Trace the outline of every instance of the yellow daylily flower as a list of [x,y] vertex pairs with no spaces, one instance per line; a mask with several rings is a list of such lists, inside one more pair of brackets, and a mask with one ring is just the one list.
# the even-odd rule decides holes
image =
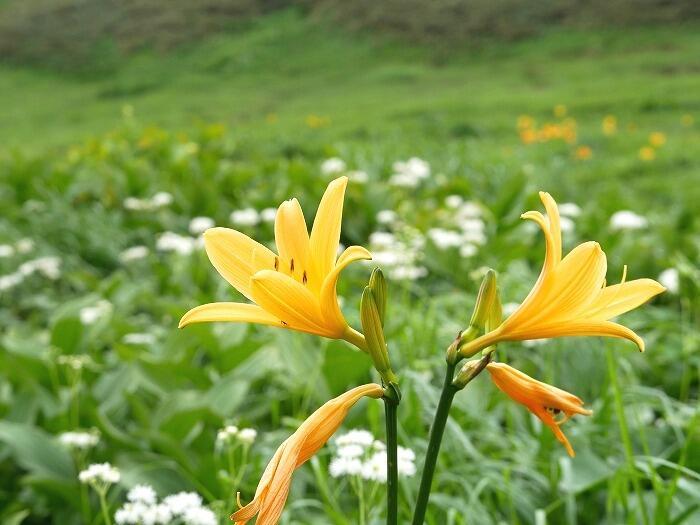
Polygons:
[[583,401],[576,396],[558,388],[536,380],[514,368],[502,363],[489,363],[486,367],[495,385],[513,400],[525,406],[551,429],[558,441],[562,443],[572,458],[575,454],[568,440],[559,427],[571,417],[576,414],[585,415],[591,415],[592,411],[583,408]]
[[257,515],[256,525],[275,525],[282,513],[290,488],[293,472],[311,458],[327,441],[332,436],[342,423],[351,407],[363,397],[378,398],[383,397],[383,388],[377,384],[366,384],[355,388],[327,402],[306,419],[298,429],[279,447],[267,466],[258,484],[254,498],[248,505],[243,506],[229,517],[238,525],[243,525]]
[[479,350],[500,342],[549,338],[563,336],[608,336],[628,339],[636,343],[640,350],[644,352],[644,341],[629,328],[609,320],[637,307],[666,289],[653,279],[637,279],[611,286],[606,286],[605,277],[607,269],[606,256],[597,242],[590,241],[579,245],[562,259],[562,245],[559,212],[555,201],[547,192],[540,192],[540,197],[547,211],[547,217],[536,211],[528,211],[521,217],[536,222],[544,232],[546,243],[546,252],[544,264],[538,279],[530,293],[515,311],[495,329],[476,339],[464,347],[462,354],[468,356]]
[[372,258],[370,252],[361,246],[350,246],[337,258],[345,189],[348,181],[347,177],[339,177],[330,183],[321,200],[310,235],[299,202],[295,198],[280,204],[275,221],[275,239],[277,254],[244,234],[228,228],[211,228],[204,233],[205,249],[210,260],[220,275],[255,304],[227,302],[205,304],[192,309],[181,318],[179,328],[194,323],[222,321],[260,323],[338,339],[345,339],[364,350],[364,337],[348,325],[338,305],[336,286],[340,272],[353,261]]

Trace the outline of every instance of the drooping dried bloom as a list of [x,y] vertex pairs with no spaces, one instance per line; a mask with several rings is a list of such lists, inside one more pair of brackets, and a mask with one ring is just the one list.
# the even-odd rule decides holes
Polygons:
[[340,272],[353,261],[371,258],[371,254],[361,246],[350,246],[337,258],[340,234],[344,194],[348,177],[340,177],[330,183],[321,201],[310,236],[300,204],[295,198],[284,202],[277,211],[275,222],[275,239],[278,254],[240,232],[225,228],[211,228],[204,233],[206,252],[217,271],[235,288],[255,304],[226,302],[201,305],[187,312],[180,321],[180,328],[193,323],[220,321],[260,323],[329,337],[352,340],[357,343],[362,336],[349,327],[339,307],[336,292],[336,285]]
[[254,499],[248,504],[231,515],[231,520],[238,525],[243,525],[257,515],[256,525],[275,525],[281,515],[288,495],[294,470],[311,458],[329,439],[342,423],[351,407],[363,397],[380,398],[383,394],[383,388],[377,384],[367,384],[355,388],[327,402],[306,419],[297,430],[279,447],[267,466],[259,482]]
[[487,368],[496,386],[512,399],[526,407],[551,429],[555,436],[565,447],[569,455],[573,457],[575,454],[568,440],[561,430],[560,425],[567,421],[573,414],[591,415],[592,411],[583,408],[583,401],[576,396],[558,388],[536,380],[514,368],[502,363],[488,363]]

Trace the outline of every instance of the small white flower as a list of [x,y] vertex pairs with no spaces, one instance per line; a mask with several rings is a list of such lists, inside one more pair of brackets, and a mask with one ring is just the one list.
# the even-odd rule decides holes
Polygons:
[[366,450],[363,446],[356,444],[348,444],[339,447],[337,451],[337,457],[356,458],[362,456]]
[[558,205],[559,212],[561,216],[567,216],[565,217],[575,218],[580,216],[581,212],[581,208],[577,204],[568,202]]
[[369,178],[368,174],[364,171],[357,170],[346,173],[350,181],[359,184],[364,184],[368,182]]
[[37,272],[52,280],[58,279],[60,276],[60,271],[61,259],[57,257],[47,256],[28,261],[20,265],[18,272],[24,276],[28,276]]
[[441,228],[433,228],[428,230],[427,235],[439,250],[444,250],[461,246],[463,243],[462,237],[459,233]]
[[321,172],[325,175],[333,175],[340,174],[346,171],[346,163],[341,159],[336,157],[332,157],[323,161],[321,165]]
[[170,205],[173,201],[173,197],[170,193],[163,191],[157,193],[151,198],[150,203],[152,206],[157,208],[166,206]]
[[238,431],[236,436],[239,441],[245,444],[252,444],[255,440],[257,436],[257,430],[250,428],[243,428]]
[[12,288],[22,283],[24,279],[24,275],[20,272],[16,272],[16,273],[0,276],[0,291],[4,291]]
[[93,363],[89,356],[85,355],[61,355],[57,357],[57,364],[64,365],[74,370],[80,370]]
[[15,252],[15,251],[14,247],[8,244],[3,244],[1,245],[0,246],[0,258],[4,258],[13,256]]
[[217,525],[217,519],[215,513],[206,507],[193,507],[186,510],[183,515],[183,520],[185,525]]
[[369,243],[374,247],[393,247],[396,243],[396,238],[393,234],[386,232],[372,232],[369,237]]
[[459,252],[461,257],[468,258],[473,257],[478,252],[478,248],[473,244],[465,243],[460,246]]
[[417,187],[419,184],[421,179],[412,174],[408,173],[396,173],[391,176],[388,183],[392,186],[400,187],[413,188]]
[[121,262],[126,263],[130,262],[147,257],[149,253],[149,250],[146,246],[138,245],[126,249],[120,253],[119,258]]
[[485,223],[481,219],[477,218],[465,218],[460,219],[459,225],[460,229],[466,234],[471,233],[483,233],[485,227]]
[[575,229],[575,225],[574,221],[570,218],[566,216],[561,216],[560,219],[560,225],[561,231],[565,233],[569,233],[573,231]]
[[337,457],[332,459],[329,468],[329,472],[332,477],[336,478],[347,475],[356,475],[361,473],[363,468],[363,464],[358,458]]
[[260,223],[260,216],[258,212],[253,208],[249,208],[238,210],[233,211],[230,216],[230,221],[234,224],[240,226],[254,226]]
[[200,508],[202,505],[202,498],[197,493],[191,492],[179,492],[179,493],[171,495],[165,497],[162,502],[170,511],[174,516],[182,516],[189,508]]
[[145,516],[149,509],[147,506],[141,503],[135,503],[127,502],[115,512],[114,518],[117,525],[145,525],[146,520],[146,516]]
[[189,230],[191,234],[195,235],[199,235],[205,232],[206,230],[215,226],[215,222],[212,218],[203,216],[201,216],[192,218],[189,224]]
[[449,195],[449,196],[445,198],[445,202],[446,206],[453,209],[457,209],[458,208],[462,205],[463,201],[462,197],[458,195]]
[[515,302],[509,302],[504,304],[503,305],[502,309],[504,317],[505,316],[509,316],[512,314],[519,308],[520,304]]
[[613,230],[628,230],[643,229],[647,227],[648,223],[646,218],[631,211],[627,210],[623,210],[615,213],[611,216],[610,225]]
[[476,219],[480,219],[482,214],[481,207],[476,203],[471,201],[467,201],[461,205],[457,211],[457,218],[461,220]]
[[99,432],[96,430],[89,432],[75,431],[69,432],[65,432],[59,435],[59,442],[63,445],[78,450],[86,450],[95,446],[99,443]]
[[218,445],[222,445],[229,442],[239,434],[239,428],[233,425],[228,425],[217,432],[217,436],[216,440]]
[[83,325],[91,325],[101,318],[109,314],[112,310],[112,306],[110,302],[105,300],[100,300],[94,305],[81,308],[79,314],[80,320]]
[[134,197],[127,197],[123,202],[123,207],[128,210],[135,211],[141,211],[146,210],[150,208],[150,201],[141,199]]
[[421,266],[407,265],[394,267],[389,273],[389,277],[394,280],[417,280],[426,276],[427,276],[428,272],[427,268]]
[[15,246],[17,252],[21,254],[25,254],[31,252],[34,248],[35,244],[33,240],[29,238],[23,238],[18,241]]
[[156,335],[149,333],[130,333],[123,336],[122,341],[124,344],[135,345],[142,345],[146,346],[155,344],[156,340]]
[[675,268],[669,268],[663,271],[662,271],[657,280],[672,293],[677,294],[680,288],[680,278],[679,271]]
[[81,483],[88,484],[92,484],[97,483],[107,485],[118,483],[121,477],[119,470],[108,463],[103,463],[101,464],[92,464],[86,469],[80,472],[78,476]]
[[153,525],[169,525],[172,519],[172,514],[171,510],[169,506],[163,503],[156,505],[150,509],[153,519]]
[[368,447],[374,442],[374,437],[371,432],[363,429],[353,429],[339,436],[335,439],[335,443],[340,447],[348,445],[358,445]]
[[196,239],[194,238],[182,236],[173,232],[165,232],[159,236],[156,243],[156,248],[160,251],[177,253],[181,255],[188,255],[192,253],[196,246]]
[[131,488],[127,494],[127,499],[132,502],[136,503],[136,502],[151,506],[156,505],[157,497],[155,490],[149,485],[140,484]]
[[276,218],[277,209],[272,207],[264,208],[260,213],[260,218],[263,222],[270,223],[274,222]]
[[390,224],[396,222],[397,218],[397,213],[392,210],[382,210],[377,213],[376,217],[377,221],[381,224]]

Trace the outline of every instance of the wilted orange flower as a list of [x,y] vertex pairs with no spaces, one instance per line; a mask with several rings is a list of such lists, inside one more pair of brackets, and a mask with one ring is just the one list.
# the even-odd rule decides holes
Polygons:
[[575,158],[581,160],[587,160],[591,158],[592,154],[592,150],[589,146],[583,145],[577,148],[575,152]]
[[575,414],[591,415],[592,411],[583,408],[583,401],[576,396],[558,388],[536,380],[514,368],[502,363],[488,363],[487,368],[496,386],[512,399],[526,407],[551,429],[555,436],[565,447],[569,455],[573,457],[575,454],[568,440],[559,427]]
[[655,159],[656,153],[655,149],[650,146],[645,146],[639,149],[639,158],[644,161],[651,161]]
[[187,312],[180,321],[180,327],[195,323],[220,321],[260,323],[334,338],[345,339],[362,348],[364,344],[364,338],[348,325],[339,307],[336,292],[336,285],[340,272],[353,261],[371,258],[371,254],[361,246],[350,246],[338,257],[338,250],[345,188],[348,181],[347,177],[340,177],[331,182],[321,200],[310,236],[299,201],[293,199],[285,202],[279,207],[275,221],[275,238],[278,254],[240,232],[225,228],[211,228],[204,233],[205,248],[211,262],[224,279],[255,304],[226,302],[201,305]]
[[666,142],[666,135],[662,132],[657,132],[650,133],[649,138],[649,143],[654,147],[659,147],[663,146]]
[[502,341],[528,340],[567,336],[593,335],[626,338],[636,343],[640,350],[644,351],[644,343],[638,335],[628,328],[608,320],[639,306],[666,289],[652,279],[639,279],[607,287],[605,277],[607,269],[606,256],[597,242],[587,242],[578,246],[562,259],[562,244],[559,212],[555,201],[548,193],[540,192],[540,197],[547,211],[547,217],[536,211],[528,211],[521,217],[536,222],[545,233],[546,247],[545,261],[538,280],[529,294],[516,310],[497,328],[462,347],[462,354],[467,357],[482,349]]
[[279,447],[267,466],[259,482],[254,499],[230,516],[237,525],[246,523],[257,515],[256,525],[275,525],[281,515],[288,495],[294,470],[311,458],[327,441],[341,425],[351,407],[363,397],[380,398],[383,394],[383,388],[377,384],[367,384],[355,388],[327,402],[306,419],[297,430]]

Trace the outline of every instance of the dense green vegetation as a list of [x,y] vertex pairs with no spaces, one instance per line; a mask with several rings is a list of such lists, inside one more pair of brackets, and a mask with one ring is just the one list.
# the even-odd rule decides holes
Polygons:
[[[315,407],[346,389],[373,379],[367,359],[343,343],[258,326],[212,325],[176,330],[177,319],[193,305],[237,296],[216,273],[188,230],[192,217],[209,216],[219,225],[232,226],[230,212],[251,207],[260,211],[297,195],[310,219],[330,176],[321,169],[326,158],[340,157],[347,165],[337,172],[364,171],[348,188],[342,242],[369,246],[372,232],[390,232],[398,239],[424,239],[414,263],[428,272],[417,280],[391,279],[387,335],[405,396],[399,416],[399,443],[414,450],[420,465],[444,367],[444,349],[468,319],[484,266],[498,270],[504,303],[520,302],[536,278],[544,254],[541,235],[521,223],[520,213],[541,207],[536,191],[543,189],[582,208],[564,239],[567,250],[588,238],[599,241],[608,254],[608,282],[617,282],[628,264],[628,278],[653,277],[670,268],[679,271],[680,287],[623,319],[648,342],[645,355],[626,342],[593,339],[557,339],[538,345],[503,344],[501,357],[536,377],[580,395],[596,414],[573,419],[564,428],[578,454],[570,460],[549,432],[481,377],[457,397],[448,426],[428,523],[698,523],[700,486],[698,282],[700,173],[699,34],[696,27],[552,32],[534,39],[449,52],[342,32],[284,11],[252,22],[244,32],[222,34],[164,55],[143,51],[120,63],[110,75],[82,76],[4,64],[0,70],[0,137],[0,246],[0,519],[3,524],[80,523],[80,515],[100,524],[98,500],[77,482],[77,471],[89,463],[108,461],[120,468],[122,480],[108,494],[112,512],[124,502],[126,489],[149,482],[161,497],[183,490],[197,491],[222,517],[232,510],[234,485],[248,502],[263,467],[277,446]],[[284,523],[358,523],[358,505],[346,479],[328,476],[329,449],[296,474]],[[486,238],[469,257],[436,244],[430,229],[458,230],[450,195],[478,204]],[[246,469],[229,471],[225,450],[216,447],[217,431],[227,423],[258,430]],[[349,322],[358,327],[357,306],[370,266],[357,265],[344,273],[340,289]],[[415,189],[392,185],[393,163],[414,156],[427,160],[431,175]],[[98,428],[100,444],[86,453],[73,455],[55,439],[64,431]],[[365,427],[382,439],[381,405],[365,403],[353,411],[344,429]],[[609,219],[619,210],[631,210],[648,220],[640,229],[615,229]],[[418,479],[402,479],[401,523],[409,518]],[[238,227],[265,243],[274,237],[270,223]],[[368,523],[379,523],[383,509],[379,503],[368,510]],[[381,210],[395,210],[397,218],[381,223]],[[145,245],[141,259],[125,250]]]

